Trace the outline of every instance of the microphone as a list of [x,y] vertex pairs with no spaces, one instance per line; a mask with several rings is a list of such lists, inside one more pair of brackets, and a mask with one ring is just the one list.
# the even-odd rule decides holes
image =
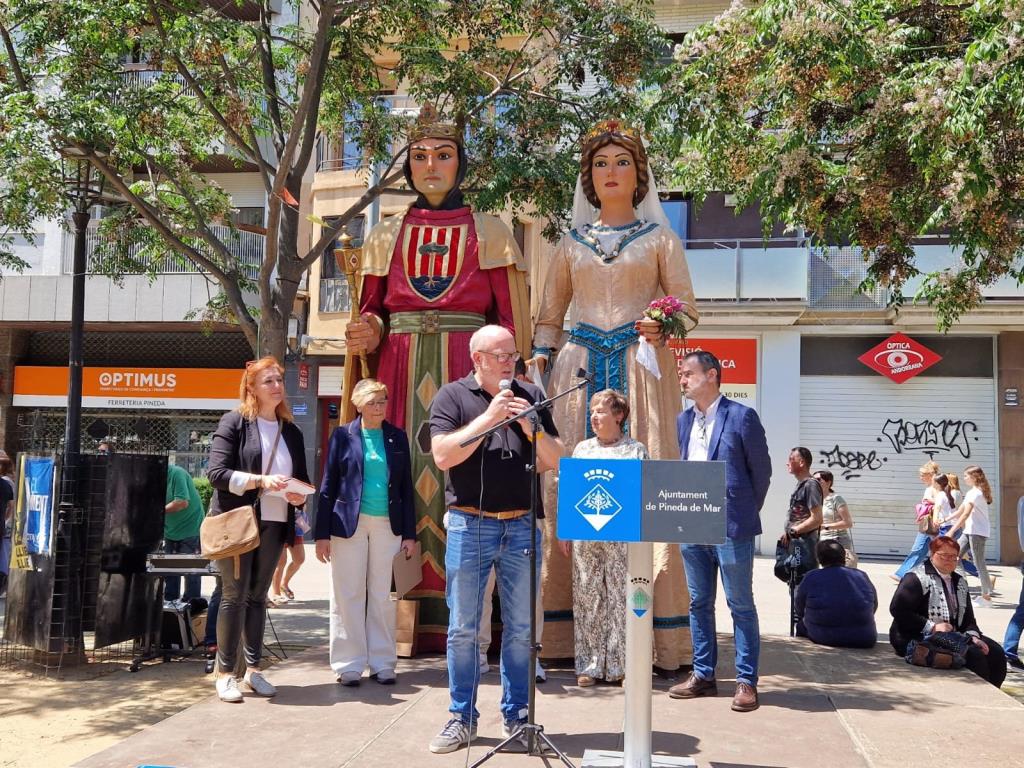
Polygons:
[[510,390],[512,385],[511,380],[507,379],[503,379],[499,381],[499,390]]

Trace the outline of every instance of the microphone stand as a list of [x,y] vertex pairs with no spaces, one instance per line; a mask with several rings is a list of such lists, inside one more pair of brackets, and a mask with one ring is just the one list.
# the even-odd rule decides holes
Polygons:
[[538,556],[537,517],[539,477],[537,455],[537,440],[539,428],[539,411],[547,408],[554,402],[582,388],[591,382],[591,377],[584,369],[579,369],[577,375],[583,380],[566,390],[545,400],[536,403],[518,415],[507,418],[491,428],[462,442],[459,447],[466,447],[485,438],[511,423],[525,417],[529,419],[531,427],[531,502],[530,511],[531,541],[530,574],[530,650],[527,721],[517,727],[515,731],[469,767],[474,768],[481,765],[516,741],[524,732],[527,737],[527,753],[532,756],[544,756],[545,747],[569,768],[576,768],[567,756],[555,745],[544,731],[544,727],[536,722],[536,667],[538,653],[541,647],[537,637],[536,615],[538,586],[537,581],[537,560]]

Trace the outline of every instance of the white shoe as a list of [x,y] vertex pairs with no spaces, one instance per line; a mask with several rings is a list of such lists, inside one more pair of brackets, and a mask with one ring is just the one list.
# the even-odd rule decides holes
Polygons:
[[537,683],[543,683],[547,681],[546,672],[540,663],[539,659],[537,659],[535,669],[535,679]]
[[991,608],[992,604],[991,598],[986,599],[980,596],[973,598],[972,603],[975,608]]
[[492,670],[489,664],[487,655],[484,653],[479,654],[479,671],[480,675],[488,674]]
[[277,689],[271,684],[266,679],[261,672],[250,670],[245,673],[244,680],[245,684],[255,693],[260,696],[271,698],[277,694]]
[[221,701],[232,703],[238,703],[243,701],[243,696],[237,685],[237,680],[232,676],[222,676],[217,678],[216,683],[216,687],[217,693]]

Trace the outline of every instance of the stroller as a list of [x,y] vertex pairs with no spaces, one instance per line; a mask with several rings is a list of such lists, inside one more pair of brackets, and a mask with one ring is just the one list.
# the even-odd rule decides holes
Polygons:
[[790,601],[790,637],[795,636],[796,625],[795,604],[795,593],[805,574],[810,571],[816,569],[818,565],[814,548],[816,543],[815,537],[807,536],[789,536],[788,544],[784,544],[781,538],[777,541],[774,571],[775,577],[788,584]]

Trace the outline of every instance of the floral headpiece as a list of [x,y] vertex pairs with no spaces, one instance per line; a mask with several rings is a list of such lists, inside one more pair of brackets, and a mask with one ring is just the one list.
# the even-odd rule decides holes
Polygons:
[[432,104],[425,104],[421,109],[409,134],[409,142],[412,143],[427,138],[441,138],[453,140],[457,145],[462,146],[464,141],[463,132],[456,124],[443,122],[437,109]]
[[602,120],[594,126],[583,138],[582,143],[584,146],[597,137],[610,134],[624,138],[633,142],[639,146],[643,147],[642,137],[639,131],[620,120],[616,119]]

